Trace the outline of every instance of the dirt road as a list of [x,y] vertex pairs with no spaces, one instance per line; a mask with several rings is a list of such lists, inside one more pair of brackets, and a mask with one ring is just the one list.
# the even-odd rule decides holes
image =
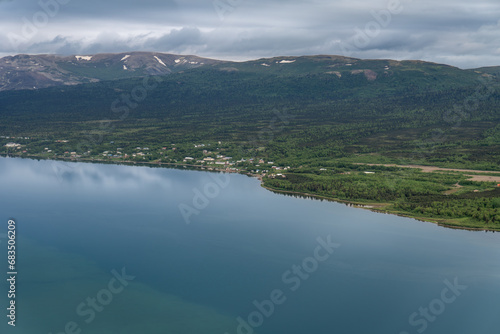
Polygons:
[[498,174],[498,176],[488,175],[474,175],[466,174],[470,176],[472,181],[491,182],[495,182],[500,184],[500,172],[488,171],[463,169],[445,168],[431,166],[411,165],[382,164],[365,164],[359,163],[360,165],[379,166],[393,167],[412,168],[420,169],[424,172],[445,171],[454,171],[468,173],[468,172],[473,173],[493,173]]

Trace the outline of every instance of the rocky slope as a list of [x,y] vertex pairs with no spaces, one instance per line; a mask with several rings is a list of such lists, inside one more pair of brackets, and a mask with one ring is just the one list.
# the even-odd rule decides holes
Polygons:
[[193,56],[182,56],[170,54],[146,52],[129,52],[131,53],[84,55],[78,55],[65,57],[53,55],[19,55],[0,58],[0,91],[24,89],[35,89],[61,85],[71,85],[108,80],[113,80],[134,77],[141,77],[149,75],[163,75],[177,72],[206,65],[211,65],[224,63],[220,61]]

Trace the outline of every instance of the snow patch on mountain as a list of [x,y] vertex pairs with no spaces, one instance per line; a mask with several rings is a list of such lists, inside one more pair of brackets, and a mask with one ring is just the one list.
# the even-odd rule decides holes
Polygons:
[[92,58],[92,56],[80,56],[76,55],[75,58],[78,60],[83,60],[90,61]]
[[168,66],[161,60],[161,59],[156,56],[153,57],[162,65],[166,67]]

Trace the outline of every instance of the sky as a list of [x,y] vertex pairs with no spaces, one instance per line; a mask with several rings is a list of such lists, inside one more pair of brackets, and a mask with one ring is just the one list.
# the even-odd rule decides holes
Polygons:
[[500,65],[500,0],[286,0],[143,0],[139,1],[95,0],[0,0],[0,56],[19,54],[41,54],[82,55],[100,53],[136,51],[151,51],[180,54],[192,54],[205,57],[239,61],[277,56],[294,56],[323,54],[340,55],[368,59],[416,59],[448,64],[463,68]]

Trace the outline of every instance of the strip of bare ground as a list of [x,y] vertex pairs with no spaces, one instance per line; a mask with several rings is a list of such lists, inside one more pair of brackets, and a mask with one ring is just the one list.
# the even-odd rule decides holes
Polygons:
[[412,165],[407,165],[385,164],[375,164],[355,163],[359,165],[376,166],[394,167],[407,168],[411,168],[420,169],[424,172],[445,171],[451,171],[469,173],[498,173],[498,176],[486,175],[478,175],[470,174],[465,174],[470,177],[472,181],[489,182],[495,182],[500,183],[500,172],[491,171],[475,170],[463,169],[445,168],[432,166]]

